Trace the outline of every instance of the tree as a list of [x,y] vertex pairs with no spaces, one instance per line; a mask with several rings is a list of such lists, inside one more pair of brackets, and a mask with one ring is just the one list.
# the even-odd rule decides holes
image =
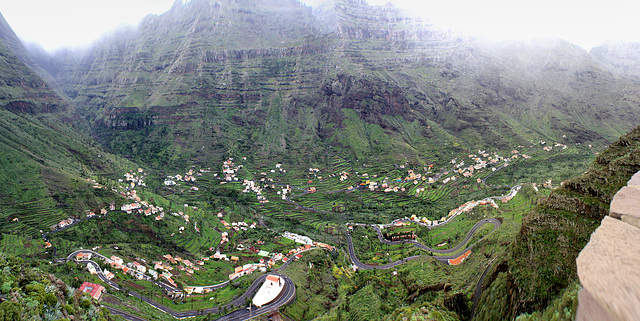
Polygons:
[[5,301],[0,304],[0,321],[7,321],[22,320],[21,316],[22,312],[22,307],[19,303],[10,301]]

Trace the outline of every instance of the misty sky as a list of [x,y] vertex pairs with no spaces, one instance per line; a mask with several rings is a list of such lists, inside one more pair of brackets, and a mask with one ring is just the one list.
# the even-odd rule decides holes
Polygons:
[[[635,17],[640,10],[640,1],[614,0],[596,2],[571,0],[438,0],[391,0],[394,4],[426,17],[436,25],[448,28],[461,30],[466,34],[500,40],[554,36],[562,38],[588,49],[607,40],[640,42],[640,20]],[[36,42],[50,52],[63,47],[74,47],[87,46],[99,38],[123,25],[136,25],[146,14],[160,14],[170,9],[175,0],[12,0],[0,4],[0,11],[21,39],[27,42]],[[302,0],[312,6],[327,0]],[[388,0],[369,0],[369,4],[382,5]]]

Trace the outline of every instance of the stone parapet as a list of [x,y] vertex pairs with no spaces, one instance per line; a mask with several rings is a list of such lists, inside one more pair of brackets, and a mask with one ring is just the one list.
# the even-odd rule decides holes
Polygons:
[[589,242],[580,253],[576,260],[579,279],[583,287],[580,291],[578,299],[579,303],[576,320],[584,321],[589,320],[610,320],[614,321],[633,320],[640,320],[640,171],[615,195],[611,204],[609,216],[605,217],[600,226],[593,233]]
[[599,301],[584,288],[583,288],[578,292],[579,308],[576,317],[576,321],[590,321],[594,320],[605,321],[616,321],[610,317],[609,312],[601,305]]
[[629,180],[627,185],[630,186],[640,188],[640,172],[634,174],[634,176]]
[[621,219],[620,218],[625,215],[636,217],[640,217],[640,188],[629,186],[625,186],[616,193],[610,206],[610,217]]

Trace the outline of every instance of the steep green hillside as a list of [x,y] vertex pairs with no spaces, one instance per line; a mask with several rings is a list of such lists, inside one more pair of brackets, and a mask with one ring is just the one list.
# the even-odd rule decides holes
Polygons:
[[[5,272],[0,275],[1,288],[0,292],[4,299],[0,306],[0,319],[5,320],[71,320],[75,319],[108,321],[121,319],[110,314],[107,310],[103,308],[87,294],[77,291],[81,284],[77,279],[73,282],[67,283],[51,274],[42,271],[41,266],[25,264],[24,260],[18,257],[0,252],[0,268]],[[68,269],[73,268],[72,264],[64,266]]]
[[319,157],[330,145],[345,148],[356,158],[377,157],[399,160],[412,160],[455,145],[468,149],[522,145],[542,139],[574,143],[605,144],[632,128],[640,119],[638,84],[611,70],[584,50],[557,39],[530,43],[487,44],[439,31],[391,6],[371,7],[362,1],[338,0],[332,7],[314,11],[296,2],[267,0],[221,1],[196,0],[183,4],[178,2],[165,14],[147,17],[136,30],[124,30],[104,39],[85,53],[63,52],[50,59],[45,66],[91,124],[96,138],[112,151],[159,166],[179,166],[211,159],[219,160],[228,152],[252,153],[258,158],[282,156],[295,160]]
[[[75,115],[68,104],[50,88],[48,84],[20,59],[18,54],[26,52],[12,50],[5,39],[12,39],[12,47],[21,44],[10,29],[1,29],[0,44],[0,228],[0,233],[18,233],[20,236],[4,234],[3,243],[8,248],[27,254],[37,254],[44,250],[39,230],[49,230],[50,226],[70,216],[78,217],[85,214],[85,210],[95,209],[114,197],[112,192],[104,189],[96,189],[85,179],[99,175],[104,178],[114,173],[116,158],[105,153],[86,136],[79,134],[76,129],[87,128],[86,123]],[[11,247],[17,241],[25,246]],[[18,240],[7,241],[16,236]]]
[[521,314],[542,310],[551,301],[557,298],[563,290],[577,281],[575,259],[609,210],[609,205],[614,195],[640,168],[640,127],[637,127],[611,145],[599,155],[584,175],[565,182],[564,186],[556,190],[525,217],[520,231],[501,263],[497,264],[493,272],[485,281],[484,285],[486,289],[480,301],[478,319],[512,319]]

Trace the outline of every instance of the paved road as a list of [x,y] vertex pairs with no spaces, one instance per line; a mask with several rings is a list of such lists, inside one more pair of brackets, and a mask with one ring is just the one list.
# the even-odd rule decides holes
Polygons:
[[494,225],[494,230],[502,224],[495,218],[488,218],[480,221],[475,224],[466,235],[465,239],[456,246],[450,249],[434,249],[426,246],[414,240],[390,241],[384,238],[380,229],[377,225],[371,225],[376,232],[380,241],[380,242],[391,245],[406,244],[412,244],[417,247],[426,251],[437,253],[441,254],[452,253],[457,251],[468,242],[476,231],[485,224],[489,223]]
[[[268,305],[258,308],[252,305],[249,310],[248,308],[241,309],[222,317],[217,320],[232,321],[239,321],[248,320],[263,314],[277,311],[282,306],[292,303],[296,299],[295,286],[292,280],[284,275],[275,273],[285,279],[285,287],[276,299]],[[266,278],[266,275],[262,277]],[[207,313],[205,309],[205,314]]]
[[474,293],[472,302],[473,304],[469,320],[473,320],[477,306],[478,303],[481,297],[482,291],[482,284],[485,277],[493,264],[493,260],[485,269],[483,273],[476,284],[476,287]]
[[[401,244],[412,244],[419,248],[429,252],[443,254],[456,252],[465,245],[482,225],[489,223],[494,225],[492,232],[502,224],[496,218],[487,218],[489,219],[484,219],[475,224],[467,234],[464,240],[459,243],[456,247],[444,250],[434,249],[426,246],[416,241],[411,240],[399,241],[389,241],[383,238],[380,230],[377,225],[371,225],[376,231],[381,242],[392,245]],[[375,265],[362,263],[356,256],[352,239],[350,233],[347,233],[348,252],[352,262],[359,269],[388,269],[408,262],[419,258],[426,255],[417,255],[408,257],[397,261],[382,265]],[[448,260],[456,258],[461,255],[459,254],[454,255],[445,255],[431,256],[443,263],[448,264]],[[472,244],[462,251],[465,252],[473,248],[474,244]]]
[[[182,318],[193,317],[198,315],[217,314],[222,311],[245,306],[247,299],[252,298],[258,290],[266,278],[267,274],[263,274],[249,286],[246,292],[229,303],[221,306],[209,308],[204,310],[176,311],[142,295],[135,291],[129,289],[129,295],[139,299],[163,312],[171,315],[176,318]],[[247,320],[265,313],[277,310],[282,306],[290,303],[295,300],[295,285],[289,277],[280,273],[268,273],[277,275],[284,279],[285,284],[281,294],[272,302],[260,308],[252,307],[252,309],[241,309],[219,319],[220,320],[235,320],[233,321]],[[82,260],[77,262],[83,264],[90,264],[95,267],[99,278],[108,285],[117,290],[121,289],[117,283],[107,278],[97,263],[90,260]],[[73,258],[79,253],[91,253],[96,256],[104,259],[105,257],[90,250],[79,250],[70,254],[67,258],[68,261]],[[129,320],[143,320],[136,317],[138,319],[128,318],[118,310],[114,309],[120,315]],[[212,287],[221,287],[230,283],[226,282],[224,285],[220,284]],[[156,283],[161,286],[163,283]]]
[[[83,250],[78,250],[71,253],[66,259],[67,261],[75,258],[78,253],[90,253],[94,257],[98,257],[104,261],[107,258],[100,254],[91,250],[85,249],[81,249]],[[179,291],[178,288],[164,282],[160,281],[154,283],[157,285],[168,291],[172,292]],[[228,280],[221,283],[213,285],[202,286],[204,289],[213,290],[221,288],[230,284],[230,280]],[[153,281],[150,277],[145,275],[147,278],[147,280],[153,282]],[[88,263],[93,261],[85,262],[83,263]]]
[[134,315],[109,306],[101,306],[107,309],[111,314],[120,316],[127,320],[134,321],[147,321],[147,320]]

